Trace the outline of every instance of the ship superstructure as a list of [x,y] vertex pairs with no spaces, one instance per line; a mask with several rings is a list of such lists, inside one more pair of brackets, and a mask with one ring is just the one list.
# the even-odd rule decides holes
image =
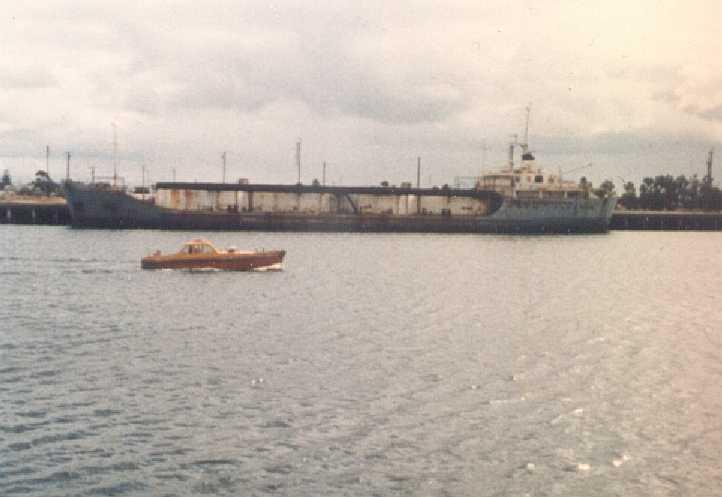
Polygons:
[[[561,170],[557,174],[544,170],[537,165],[534,155],[529,148],[528,141],[529,120],[531,107],[527,107],[525,131],[523,140],[519,143],[515,134],[508,147],[508,166],[496,172],[486,173],[479,177],[477,187],[481,189],[488,189],[496,191],[508,198],[535,199],[566,199],[589,198],[592,185],[588,183],[581,185],[573,181],[563,180]],[[521,158],[519,165],[515,164],[514,156],[516,147],[521,148]]]
[[486,189],[496,191],[508,198],[545,199],[565,199],[588,198],[591,192],[591,184],[581,185],[574,181],[563,180],[560,172],[556,174],[543,169],[536,164],[535,157],[525,144],[519,144],[522,148],[522,154],[520,163],[516,165],[513,158],[514,148],[517,144],[511,143],[509,152],[510,158],[508,167],[499,171],[487,173],[480,176],[477,185],[478,189]]

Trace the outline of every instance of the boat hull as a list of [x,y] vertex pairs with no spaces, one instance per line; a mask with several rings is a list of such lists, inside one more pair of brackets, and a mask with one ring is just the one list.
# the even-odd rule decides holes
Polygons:
[[542,199],[524,200],[495,197],[493,192],[481,192],[480,195],[487,194],[492,207],[487,215],[455,215],[421,214],[406,215],[349,213],[253,212],[200,211],[168,209],[136,199],[124,193],[111,190],[96,190],[71,184],[68,189],[68,204],[73,228],[81,228],[211,230],[309,231],[324,232],[417,232],[440,233],[519,233],[534,234],[557,233],[603,233],[607,230],[617,198]]
[[272,266],[282,263],[286,251],[265,251],[247,254],[229,253],[208,255],[202,254],[186,254],[160,255],[144,257],[141,261],[141,268],[146,269],[213,269],[237,271],[248,271]]

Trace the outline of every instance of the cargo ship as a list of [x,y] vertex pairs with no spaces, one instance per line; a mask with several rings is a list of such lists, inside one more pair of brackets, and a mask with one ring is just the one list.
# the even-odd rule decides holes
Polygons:
[[[561,174],[551,174],[538,167],[528,145],[529,107],[523,141],[519,144],[515,138],[509,146],[508,164],[500,170],[477,177],[473,188],[464,189],[444,187],[420,188],[418,179],[416,189],[406,182],[400,186],[328,186],[320,184],[304,185],[299,182],[294,185],[237,183],[160,182],[155,185],[153,197],[144,189],[134,194],[111,184],[85,184],[67,181],[66,191],[72,226],[80,228],[145,228],[199,230],[259,230],[314,231],[478,233],[586,233],[607,231],[616,203],[614,195],[596,194],[589,183],[580,184],[562,179]],[[521,148],[521,159],[516,165],[514,155],[517,147]],[[297,156],[300,172],[300,148]]]
[[616,203],[615,196],[597,196],[590,186],[562,180],[559,174],[549,174],[536,166],[533,155],[523,143],[521,161],[515,165],[513,157],[515,144],[511,144],[509,167],[479,177],[474,188],[463,189],[446,187],[414,188],[407,184],[400,186],[345,186],[258,184],[240,183],[158,182],[152,197],[130,193],[125,189],[106,184],[86,184],[69,181],[66,186],[71,225],[77,228],[138,228],[204,230],[268,230],[301,231],[529,233],[571,233],[606,232]]

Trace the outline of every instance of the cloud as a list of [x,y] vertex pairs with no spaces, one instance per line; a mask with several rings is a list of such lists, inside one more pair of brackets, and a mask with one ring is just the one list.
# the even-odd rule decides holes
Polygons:
[[245,175],[282,179],[288,163],[292,165],[294,139],[304,137],[304,155],[311,164],[327,160],[346,170],[345,177],[369,182],[419,154],[456,175],[479,165],[483,141],[502,159],[508,135],[523,129],[524,107],[532,102],[532,144],[562,160],[577,161],[579,150],[620,160],[637,155],[653,135],[663,137],[667,143],[714,143],[722,140],[722,75],[715,61],[722,45],[709,4],[642,1],[635,3],[612,1],[592,6],[563,1],[539,7],[526,3],[456,1],[444,4],[428,1],[405,3],[340,1],[330,5],[296,0],[235,2],[215,0],[198,10],[196,2],[157,3],[77,0],[15,5],[8,9],[14,18],[0,33],[3,58],[0,64],[0,146],[10,153],[31,154],[49,142],[55,149],[102,155],[111,149],[110,122],[117,122],[123,156],[154,157],[156,168],[184,168],[202,177],[200,163],[224,150],[244,163]]
[[0,68],[0,89],[9,90],[32,90],[48,88],[55,86],[59,83],[55,77],[51,72],[46,69],[38,67],[18,67],[13,64],[7,64],[4,68]]
[[703,118],[711,121],[715,121],[722,122],[722,104],[713,107],[705,110],[701,112],[699,112],[699,116]]
[[448,82],[416,77],[414,66],[399,60],[388,68],[376,63],[387,55],[380,44],[362,49],[347,33],[340,34],[337,39],[327,33],[311,41],[303,41],[297,33],[287,31],[255,32],[251,30],[242,34],[223,32],[197,33],[192,44],[186,40],[139,35],[147,42],[142,45],[153,55],[151,64],[139,54],[132,55],[132,70],[124,77],[134,82],[125,102],[130,108],[142,112],[157,112],[165,110],[212,108],[222,109],[231,108],[243,112],[253,112],[276,101],[298,100],[319,114],[342,114],[385,122],[408,123],[442,120],[462,108],[469,96]]
[[720,112],[722,108],[722,68],[717,73],[695,74],[689,75],[681,85],[675,89],[674,93],[677,99],[676,106],[683,111],[709,121],[717,121],[722,123],[722,116]]

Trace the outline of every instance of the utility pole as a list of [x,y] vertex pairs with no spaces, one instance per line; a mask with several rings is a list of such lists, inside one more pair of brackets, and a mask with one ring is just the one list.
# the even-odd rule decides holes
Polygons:
[[113,129],[113,187],[117,186],[117,126],[113,121],[112,125]]
[[226,152],[224,151],[221,156],[222,158],[222,183],[226,184]]
[[707,169],[707,173],[706,180],[711,187],[713,179],[712,176],[712,167],[714,152],[714,148],[711,148],[708,153],[708,157],[706,163]]
[[325,186],[326,184],[326,169],[327,165],[325,161],[323,162],[322,179],[322,186]]
[[301,185],[301,140],[300,137],[296,143],[296,158],[298,173],[298,180],[297,184]]
[[89,167],[91,174],[91,183],[95,184],[95,170],[96,170],[95,166],[91,166]]
[[46,173],[50,178],[49,169],[49,156],[50,152],[49,145],[46,145]]
[[421,167],[421,156],[417,157],[417,189],[420,189],[421,168]]
[[486,166],[487,153],[488,149],[486,139],[482,139],[482,170],[484,170]]
[[68,152],[66,152],[66,181],[67,183],[70,179],[70,164],[71,154],[68,150]]

